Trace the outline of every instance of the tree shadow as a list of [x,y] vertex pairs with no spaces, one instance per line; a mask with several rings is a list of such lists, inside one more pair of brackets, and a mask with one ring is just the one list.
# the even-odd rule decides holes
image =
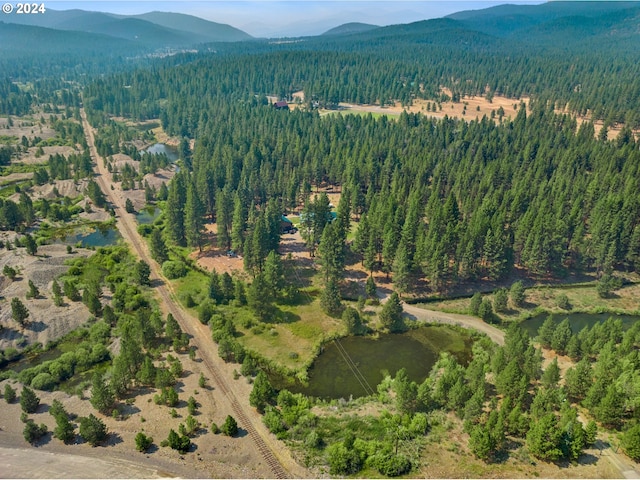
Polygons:
[[114,432],[110,432],[107,437],[106,441],[102,443],[104,447],[112,447],[116,445],[124,443],[122,438],[119,434]]
[[50,430],[41,437],[30,445],[37,448],[47,445],[50,442],[53,437],[52,433]]
[[27,329],[33,332],[39,333],[43,331],[47,328],[47,326],[44,322],[40,321],[33,321],[26,324],[25,329]]
[[244,429],[239,427],[238,430],[238,432],[232,437],[235,438],[243,438],[247,436],[248,435],[248,431]]

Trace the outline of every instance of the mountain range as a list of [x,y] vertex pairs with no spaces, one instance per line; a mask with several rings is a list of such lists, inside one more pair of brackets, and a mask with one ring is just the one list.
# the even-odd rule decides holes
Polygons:
[[[631,48],[640,43],[640,2],[572,1],[568,2],[550,2],[538,5],[503,5],[480,10],[462,11],[443,18],[382,27],[365,23],[353,22],[340,25],[315,38],[335,42],[362,42],[406,38],[425,43],[472,43],[476,45],[489,45],[496,42],[513,41],[524,46],[556,47],[613,42]],[[28,51],[51,52],[68,51],[104,51],[119,55],[170,48],[191,48],[195,45],[216,42],[236,42],[257,40],[245,32],[226,24],[217,23],[190,15],[162,12],[151,12],[139,15],[126,15],[78,10],[59,11],[48,9],[46,15],[13,15],[0,17],[0,51],[10,56]]]

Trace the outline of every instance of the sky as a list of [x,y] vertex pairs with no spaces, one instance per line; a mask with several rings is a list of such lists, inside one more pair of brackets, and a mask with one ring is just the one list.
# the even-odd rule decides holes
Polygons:
[[243,1],[225,1],[205,0],[201,1],[127,0],[87,0],[81,1],[45,0],[47,8],[58,10],[79,9],[124,14],[138,14],[153,11],[166,11],[193,15],[216,22],[228,24],[244,31],[255,37],[277,37],[317,35],[333,27],[350,22],[360,22],[383,26],[442,17],[452,13],[464,10],[475,10],[506,3],[517,4],[540,4],[543,0],[505,0],[501,1],[489,0],[407,0],[393,1],[347,0],[343,1],[327,0],[289,0],[279,1],[265,0]]

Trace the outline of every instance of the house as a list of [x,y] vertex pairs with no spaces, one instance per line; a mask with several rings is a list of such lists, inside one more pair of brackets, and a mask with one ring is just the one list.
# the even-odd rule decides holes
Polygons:
[[276,102],[272,105],[278,110],[289,110],[289,107],[287,102],[285,101],[279,101],[277,102]]
[[280,225],[281,229],[281,233],[287,233],[294,234],[297,230],[296,228],[288,218],[283,215],[281,215],[281,220]]

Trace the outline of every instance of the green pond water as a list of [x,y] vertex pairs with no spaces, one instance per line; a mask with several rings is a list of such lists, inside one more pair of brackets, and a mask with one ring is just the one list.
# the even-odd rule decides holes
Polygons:
[[[558,324],[566,318],[569,318],[570,324],[573,332],[576,333],[586,327],[590,327],[597,323],[602,323],[610,317],[621,320],[624,328],[630,328],[635,322],[640,321],[640,317],[628,315],[618,315],[610,313],[589,314],[587,313],[570,313],[566,314],[553,314],[552,316],[555,324]],[[529,319],[522,321],[520,325],[530,336],[535,337],[540,327],[550,314],[543,313]]]
[[411,381],[422,382],[427,377],[441,351],[450,351],[463,365],[469,362],[472,342],[468,335],[456,331],[445,326],[427,326],[400,334],[382,334],[376,337],[348,337],[326,344],[310,370],[308,385],[288,382],[276,376],[270,378],[276,388],[286,388],[293,392],[321,398],[333,399],[365,396],[381,382],[386,375],[395,375],[398,370],[405,368]]
[[169,160],[173,162],[179,159],[179,157],[177,149],[162,143],[157,143],[144,150],[145,153],[158,154],[165,154]]
[[60,243],[71,245],[75,245],[79,244],[85,247],[104,247],[114,245],[122,238],[116,227],[108,227],[106,228],[93,228],[89,230],[82,229],[82,230],[67,235],[59,240]]
[[161,209],[154,207],[149,207],[139,211],[136,215],[136,221],[141,225],[147,224],[151,224],[158,218],[161,213]]

